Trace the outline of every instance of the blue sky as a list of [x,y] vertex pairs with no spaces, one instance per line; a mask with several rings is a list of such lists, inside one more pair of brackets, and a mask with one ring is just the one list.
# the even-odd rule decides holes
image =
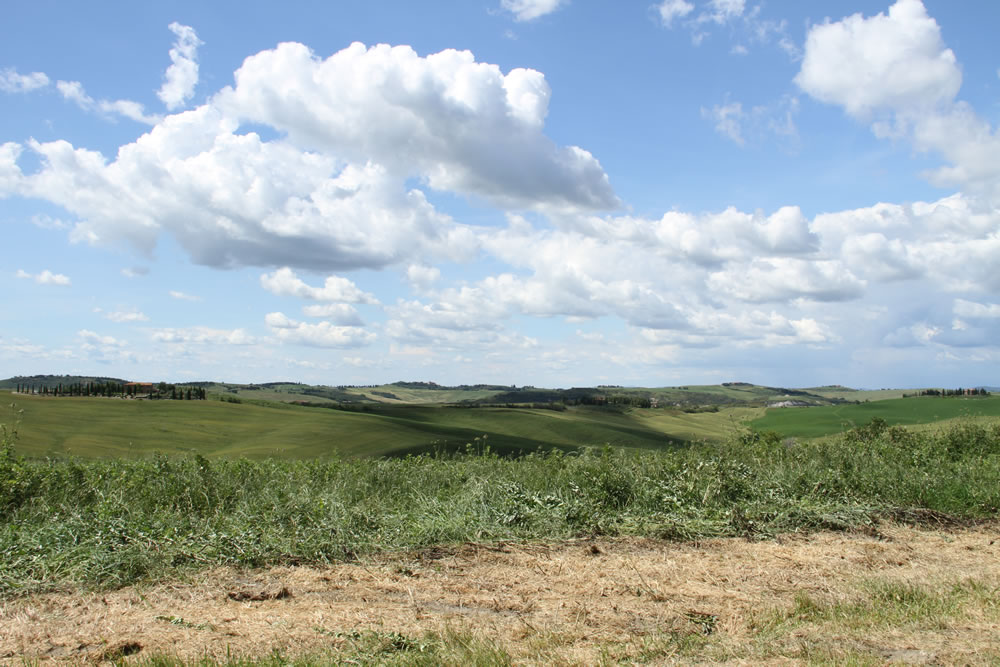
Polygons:
[[662,0],[656,3],[600,3],[577,0],[457,0],[450,2],[235,3],[14,3],[0,26],[0,257],[0,375],[45,373],[100,374],[143,380],[299,381],[330,384],[364,384],[398,380],[560,386],[606,383],[651,386],[742,381],[798,386],[838,383],[861,387],[997,384],[1000,322],[1000,104],[1000,63],[989,26],[1000,25],[1000,4],[909,0],[817,3],[740,0]]

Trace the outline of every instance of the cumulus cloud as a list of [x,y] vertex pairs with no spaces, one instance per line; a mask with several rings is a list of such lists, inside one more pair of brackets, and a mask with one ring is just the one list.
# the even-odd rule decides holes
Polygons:
[[316,323],[308,323],[296,321],[279,312],[272,312],[265,315],[265,322],[277,339],[283,342],[317,347],[336,348],[352,348],[365,346],[373,343],[377,335],[359,326],[339,326],[327,321]]
[[856,14],[836,22],[827,21],[810,29],[801,70],[795,80],[801,89],[818,100],[841,106],[849,115],[872,122],[872,129],[876,136],[910,140],[917,150],[941,154],[950,163],[925,174],[933,184],[944,187],[960,187],[965,194],[984,197],[987,204],[1000,200],[1000,164],[993,158],[1000,149],[1000,135],[966,103],[956,100],[962,81],[962,74],[954,54],[943,42],[940,29],[920,0],[897,0],[887,13],[868,18]]
[[177,39],[169,54],[172,63],[167,69],[164,76],[165,80],[157,94],[167,107],[171,111],[183,106],[193,95],[195,87],[198,81],[199,71],[197,60],[197,47],[204,43],[199,40],[195,31],[192,27],[173,22],[169,25],[169,29],[176,35]]
[[349,279],[338,276],[330,276],[326,278],[323,287],[312,287],[297,277],[292,269],[285,267],[268,274],[263,274],[260,279],[262,287],[271,293],[281,296],[291,296],[299,298],[312,300],[344,303],[367,304],[377,304],[378,300],[371,294],[362,291]]
[[54,273],[47,269],[44,270],[38,274],[30,274],[19,268],[15,276],[20,279],[30,279],[39,284],[45,285],[66,286],[72,285],[70,279],[66,276],[62,274]]
[[[470,52],[446,51],[421,58],[408,47],[354,45],[321,61],[301,44],[285,44],[249,57],[236,74],[236,83],[199,108],[167,116],[134,142],[121,146],[114,160],[64,141],[27,142],[43,163],[39,171],[25,176],[16,166],[21,147],[5,145],[0,154],[0,188],[59,204],[77,217],[72,238],[92,243],[127,241],[148,254],[163,231],[170,232],[197,263],[222,268],[249,265],[335,270],[374,268],[426,258],[463,259],[474,254],[478,242],[473,231],[435,210],[421,189],[404,186],[415,175],[432,188],[482,196],[502,206],[571,210],[617,207],[619,202],[598,162],[580,147],[558,147],[542,133],[550,92],[543,75],[531,70],[514,70],[504,75],[497,66],[476,62]],[[59,83],[62,94],[86,107],[99,107],[77,83]],[[256,133],[239,131],[245,121],[270,126],[288,138],[265,141]]]
[[168,293],[170,297],[178,300],[193,301],[201,301],[203,297],[188,294],[183,292],[174,290],[170,290]]
[[338,155],[352,162],[374,161],[393,171],[422,176],[432,188],[480,196],[504,207],[568,206],[595,209],[617,208],[619,203],[599,162],[588,152],[576,146],[559,147],[541,133],[551,92],[543,74],[530,69],[515,69],[504,75],[498,66],[477,62],[471,52],[450,50],[421,57],[408,46],[379,45],[369,48],[358,42],[322,61],[302,44],[285,43],[247,58],[236,74],[236,86],[224,90],[215,98],[217,106],[240,120],[266,124],[284,133],[298,146]]
[[501,0],[501,7],[505,10],[513,14],[516,20],[520,22],[530,21],[551,13],[557,10],[562,5],[568,4],[569,0]]
[[13,68],[8,68],[0,69],[0,91],[11,93],[24,93],[33,91],[48,86],[50,81],[47,75],[41,72],[32,72],[24,75],[20,74]]
[[953,52],[944,46],[938,24],[929,16],[921,0],[898,0],[887,13],[868,18],[855,14],[837,22],[827,22],[812,27],[807,36],[801,70],[794,80],[805,92],[822,101],[842,106],[852,115],[864,117],[879,109],[904,110],[931,106],[954,99],[961,85],[962,76]]

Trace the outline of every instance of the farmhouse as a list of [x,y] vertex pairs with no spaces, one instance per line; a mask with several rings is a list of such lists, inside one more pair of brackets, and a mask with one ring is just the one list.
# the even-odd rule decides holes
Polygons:
[[125,382],[124,387],[125,393],[131,396],[135,396],[141,394],[151,395],[153,393],[155,386],[153,383],[145,382]]

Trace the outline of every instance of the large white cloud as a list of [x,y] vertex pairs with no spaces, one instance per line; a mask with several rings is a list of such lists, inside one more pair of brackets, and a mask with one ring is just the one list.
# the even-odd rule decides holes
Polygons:
[[808,33],[801,70],[794,80],[803,90],[819,100],[843,106],[851,115],[863,116],[880,109],[907,110],[932,106],[953,100],[961,85],[962,76],[953,52],[944,46],[938,24],[929,16],[920,0],[897,0],[885,14],[867,18],[858,13],[836,22],[827,22],[812,27]]
[[994,157],[1000,149],[1000,138],[995,130],[967,104],[956,100],[962,83],[962,74],[954,53],[943,42],[940,29],[920,0],[897,0],[886,13],[868,17],[856,14],[836,22],[829,21],[811,28],[807,37],[802,67],[795,80],[799,87],[818,100],[841,106],[853,116],[874,121],[873,130],[879,136],[909,139],[918,150],[938,153],[951,163],[928,172],[929,180],[940,186],[962,188],[968,195],[977,194],[1000,203],[1000,165]]
[[565,206],[604,209],[618,207],[618,201],[598,161],[588,152],[575,146],[559,147],[541,133],[551,91],[541,72],[517,68],[504,75],[498,66],[477,62],[471,52],[449,50],[423,57],[407,46],[378,45],[370,48],[358,43],[321,60],[301,43],[285,43],[247,58],[236,74],[236,85],[220,92],[214,103],[233,117],[275,127],[299,147],[325,151],[353,162],[375,161],[395,171],[424,178],[432,188],[482,196],[504,207]]
[[[95,243],[125,240],[150,253],[160,233],[172,233],[197,263],[220,267],[248,265],[340,270],[470,257],[478,245],[474,232],[435,210],[419,187],[407,187],[413,176],[434,188],[483,196],[502,206],[571,210],[615,207],[619,204],[599,163],[582,148],[557,146],[542,133],[550,91],[541,73],[517,68],[505,75],[495,65],[477,63],[470,52],[445,51],[422,58],[408,47],[354,45],[321,61],[301,44],[286,43],[248,58],[236,75],[236,83],[196,109],[154,119],[129,102],[95,102],[77,82],[59,82],[61,93],[86,108],[118,113],[156,123],[152,130],[120,148],[114,160],[64,141],[27,142],[43,163],[39,170],[25,174],[18,169],[19,144],[0,147],[0,196],[15,193],[55,202],[78,217],[73,238]],[[267,141],[240,128],[244,122],[266,124],[286,137]]]
[[96,242],[126,239],[144,251],[151,251],[160,232],[171,232],[197,263],[222,267],[242,265],[291,265],[308,268],[352,269],[363,266],[380,267],[419,252],[448,252],[449,246],[463,244],[463,231],[433,209],[419,190],[403,191],[382,167],[346,167],[332,177],[338,166],[333,158],[296,149],[283,142],[264,142],[255,134],[235,134],[235,124],[209,106],[171,116],[133,143],[122,147],[115,161],[108,163],[100,154],[60,141],[28,144],[44,161],[40,172],[18,178],[19,192],[58,203],[81,219],[74,231],[75,238]]

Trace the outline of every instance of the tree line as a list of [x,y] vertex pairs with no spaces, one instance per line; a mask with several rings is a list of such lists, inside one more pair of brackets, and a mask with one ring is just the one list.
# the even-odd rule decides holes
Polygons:
[[925,389],[915,394],[904,394],[904,397],[923,396],[937,396],[944,397],[967,396],[989,396],[990,394],[985,388],[969,388],[967,389],[959,388],[957,389]]
[[180,387],[162,382],[157,385],[111,381],[105,382],[92,382],[60,383],[51,387],[45,384],[38,386],[32,383],[18,383],[16,389],[18,393],[57,397],[61,396],[84,397],[108,397],[186,400],[206,400],[207,394],[205,387]]

